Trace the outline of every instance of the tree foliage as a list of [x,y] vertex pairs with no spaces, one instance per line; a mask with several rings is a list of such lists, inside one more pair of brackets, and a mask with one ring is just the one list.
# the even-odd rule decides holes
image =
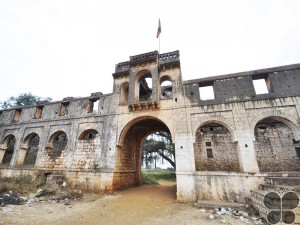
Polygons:
[[156,161],[161,158],[162,158],[167,161],[171,164],[173,168],[176,168],[175,160],[175,151],[170,134],[165,132],[156,132],[150,139],[146,139],[143,145],[143,152],[142,159],[144,163],[145,161],[146,167],[150,164],[154,163],[156,168]]
[[20,96],[14,97],[12,96],[5,101],[1,102],[0,103],[0,108],[5,109],[21,106],[31,105],[35,105],[40,101],[50,101],[53,99],[49,97],[44,98],[37,96],[32,95],[29,91],[29,93],[25,93],[18,95]]

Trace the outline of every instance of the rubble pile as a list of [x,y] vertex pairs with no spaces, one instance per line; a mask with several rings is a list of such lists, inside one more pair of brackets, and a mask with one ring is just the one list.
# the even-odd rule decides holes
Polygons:
[[253,224],[257,225],[264,224],[262,218],[249,215],[251,213],[249,213],[245,211],[233,209],[229,207],[219,207],[221,208],[207,209],[201,208],[199,211],[202,213],[208,213],[208,219],[212,220],[217,219],[221,220],[221,223],[224,224],[226,223],[226,216],[230,216],[234,217],[241,222],[247,224]]

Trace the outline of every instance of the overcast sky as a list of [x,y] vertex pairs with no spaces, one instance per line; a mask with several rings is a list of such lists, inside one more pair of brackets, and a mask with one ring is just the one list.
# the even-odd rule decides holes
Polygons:
[[300,63],[300,0],[229,0],[225,1],[209,0],[153,0],[149,1],[137,0],[22,0],[0,0],[0,101],[6,100],[8,97],[30,92],[35,95],[45,97],[51,97],[56,100],[69,96],[78,97],[88,96],[93,92],[111,93],[113,84],[112,74],[117,63],[129,60],[129,56],[145,53],[151,51],[158,50],[158,40],[156,36],[159,17],[162,28],[160,53],[180,50],[181,67],[184,80],[291,64]]

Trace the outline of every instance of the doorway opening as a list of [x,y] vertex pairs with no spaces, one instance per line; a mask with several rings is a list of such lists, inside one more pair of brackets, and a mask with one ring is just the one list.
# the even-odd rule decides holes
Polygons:
[[[152,158],[154,157],[158,160],[158,156],[168,158],[173,160],[174,167],[170,164],[170,173],[173,173],[174,179],[175,181],[175,149],[172,140],[172,135],[169,129],[165,123],[158,119],[153,117],[146,116],[134,119],[125,126],[121,133],[117,147],[115,170],[113,180],[113,189],[123,189],[140,185],[144,183],[142,168],[147,154],[148,165],[149,167],[150,163],[155,163],[155,161],[149,159],[151,152],[156,151],[156,154],[152,153]],[[172,145],[172,153],[167,154],[166,145]],[[163,134],[165,137],[153,136],[150,136],[154,134]],[[148,144],[148,154],[143,151]],[[160,142],[158,138],[163,139]],[[158,161],[156,161],[156,165],[158,165]],[[157,141],[152,139],[157,138]],[[152,142],[152,147],[149,143]],[[165,156],[162,156],[163,152]]]

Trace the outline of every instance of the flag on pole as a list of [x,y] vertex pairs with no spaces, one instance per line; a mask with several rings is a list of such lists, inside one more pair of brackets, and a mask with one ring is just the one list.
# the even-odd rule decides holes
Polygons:
[[158,38],[161,32],[161,23],[159,18],[158,28],[157,30],[157,34],[156,38]]

